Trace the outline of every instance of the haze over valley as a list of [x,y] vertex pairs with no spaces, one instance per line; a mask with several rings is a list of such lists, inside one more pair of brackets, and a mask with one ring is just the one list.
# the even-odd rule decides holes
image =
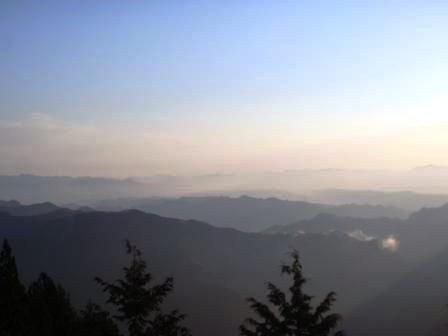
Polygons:
[[138,0],[132,1],[2,0],[0,10],[0,336],[442,336],[448,334],[448,87],[448,3],[441,1],[294,1]]

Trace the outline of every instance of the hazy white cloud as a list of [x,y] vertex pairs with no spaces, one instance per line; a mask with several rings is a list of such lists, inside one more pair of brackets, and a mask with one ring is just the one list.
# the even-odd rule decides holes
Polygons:
[[381,241],[381,245],[383,249],[390,250],[388,251],[394,252],[398,250],[400,243],[393,235],[391,235]]
[[[400,242],[396,239],[394,235],[390,235],[386,237],[386,238],[378,240],[381,247],[381,248],[392,252],[396,252],[400,246]],[[371,241],[377,239],[377,237],[365,234],[362,230],[355,230],[353,231],[348,233],[348,235],[352,238],[357,240],[366,242]]]
[[371,241],[375,239],[376,237],[369,235],[365,234],[362,230],[355,230],[353,231],[348,233],[349,236],[355,239],[362,241]]

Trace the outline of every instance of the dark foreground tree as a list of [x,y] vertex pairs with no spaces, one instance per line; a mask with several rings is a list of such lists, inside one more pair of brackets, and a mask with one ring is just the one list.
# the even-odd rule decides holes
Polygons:
[[[341,316],[330,312],[336,296],[334,292],[330,292],[320,304],[314,310],[312,306],[312,301],[313,297],[304,293],[303,287],[307,280],[303,275],[299,255],[296,250],[291,253],[293,260],[290,265],[283,265],[281,269],[281,273],[291,277],[292,284],[289,288],[289,294],[285,293],[272,283],[268,283],[267,287],[269,292],[267,296],[269,304],[262,303],[253,298],[248,299],[250,306],[259,317],[259,319],[252,318],[248,318],[240,328],[240,334],[243,336],[326,336],[332,333],[341,319]],[[340,330],[336,335],[344,335]]]
[[81,310],[77,330],[77,335],[88,336],[120,336],[119,330],[117,326],[111,317],[109,312],[103,310],[99,305],[89,302],[83,310]]
[[161,284],[152,285],[153,276],[146,271],[147,266],[146,263],[142,258],[141,252],[127,240],[126,244],[127,252],[131,257],[131,262],[129,267],[123,267],[124,279],[117,280],[113,283],[106,282],[100,278],[96,278],[96,281],[103,287],[103,291],[109,295],[107,302],[114,305],[119,313],[113,317],[117,320],[126,323],[129,332],[129,336],[187,336],[191,334],[188,329],[179,325],[186,317],[175,310],[167,314],[162,312],[161,306],[168,293],[172,291],[173,287],[173,278],[168,278]]
[[59,336],[74,335],[77,321],[77,314],[72,305],[68,294],[61,286],[57,284],[45,273],[41,273],[38,279],[30,285],[28,292],[29,307],[31,319],[31,323],[34,335]]
[[0,253],[0,335],[13,336],[29,335],[28,324],[27,300],[25,287],[21,283],[19,277],[15,259],[8,241],[6,239],[3,243],[2,250]]

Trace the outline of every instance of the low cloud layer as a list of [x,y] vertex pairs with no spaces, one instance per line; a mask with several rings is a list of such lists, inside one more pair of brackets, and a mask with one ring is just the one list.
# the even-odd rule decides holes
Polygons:
[[378,239],[381,248],[387,250],[391,252],[395,252],[399,249],[400,243],[398,239],[396,239],[394,235],[390,235],[383,239],[381,239],[375,236],[369,235],[365,233],[361,230],[355,230],[353,231],[348,233],[348,236],[352,238],[360,241],[367,242],[372,241]]
[[105,125],[73,123],[55,119],[43,114],[34,114],[29,118],[19,121],[0,122],[0,154],[2,158],[0,165],[0,170],[3,174],[28,173],[47,175],[86,175],[119,176],[149,175],[161,172],[172,172],[177,167],[181,167],[186,171],[193,169],[199,158],[195,148],[197,141],[187,134],[177,134],[155,126],[120,123]]
[[349,232],[348,235],[353,238],[362,241],[370,241],[375,239],[376,237],[369,235],[365,234],[362,230],[354,230],[356,231]]
[[[264,128],[256,123],[249,125],[222,125],[190,120],[152,121],[102,121],[88,122],[60,120],[45,114],[34,114],[22,120],[10,121],[0,121],[0,174],[30,173],[44,175],[68,175],[75,176],[86,175],[122,177],[160,174],[195,175],[221,173],[246,174],[250,177],[241,180],[257,179],[253,174],[288,171],[280,176],[262,176],[254,184],[246,183],[248,188],[270,188],[290,190],[292,185],[296,189],[348,188],[391,187],[395,189],[417,189],[411,184],[418,184],[418,178],[398,179],[396,170],[386,171],[378,170],[378,165],[388,162],[392,168],[398,161],[402,165],[433,163],[448,143],[444,129],[442,136],[441,127],[426,128],[425,133],[402,132],[396,134],[382,130],[379,135],[374,132],[361,133],[356,124],[343,129],[323,127],[319,130],[273,124],[271,128]],[[349,171],[323,171],[319,168],[342,168]],[[425,188],[432,188],[431,180],[425,175]],[[303,169],[316,171],[303,178]],[[373,171],[359,173],[360,165]],[[437,177],[437,188],[443,186]],[[431,130],[432,137],[424,136]],[[404,185],[395,185],[398,181]]]

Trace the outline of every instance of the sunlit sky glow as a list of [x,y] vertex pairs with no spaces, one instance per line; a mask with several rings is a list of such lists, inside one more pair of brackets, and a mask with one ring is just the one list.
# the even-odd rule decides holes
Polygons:
[[429,164],[447,165],[448,131],[448,1],[115,1],[26,1],[4,0],[0,5],[0,173],[130,176],[163,173],[177,174],[329,168],[366,169],[402,169]]

